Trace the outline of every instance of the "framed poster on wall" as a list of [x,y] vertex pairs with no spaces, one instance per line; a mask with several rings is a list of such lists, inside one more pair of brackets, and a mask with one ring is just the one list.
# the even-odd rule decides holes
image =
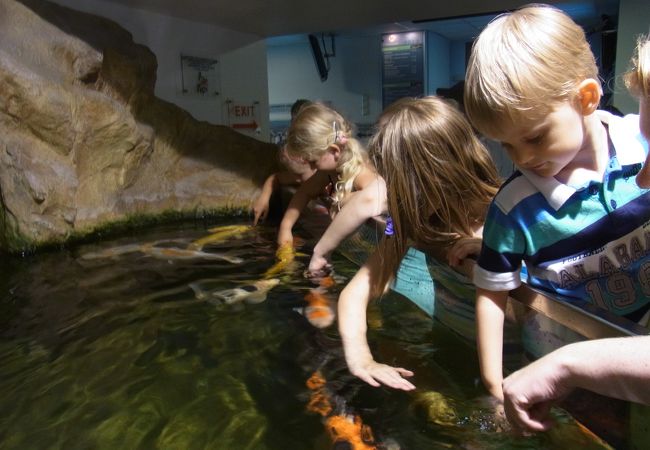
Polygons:
[[218,60],[186,55],[181,54],[181,93],[184,95],[199,98],[213,98],[219,95],[220,87],[218,64]]
[[425,95],[425,55],[424,50],[425,32],[407,32],[382,35],[382,104],[384,108],[400,98],[405,97],[419,97]]

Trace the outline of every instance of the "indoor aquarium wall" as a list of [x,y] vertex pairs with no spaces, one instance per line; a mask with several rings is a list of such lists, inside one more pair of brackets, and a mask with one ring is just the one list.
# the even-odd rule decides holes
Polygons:
[[264,178],[276,168],[276,147],[239,134],[229,128],[196,121],[185,111],[154,96],[156,76],[156,58],[148,48],[134,43],[131,34],[115,23],[103,18],[75,11],[41,0],[0,0],[0,250],[18,251],[46,243],[62,242],[72,235],[82,235],[106,224],[136,216],[155,216],[171,212],[180,214],[248,207]]

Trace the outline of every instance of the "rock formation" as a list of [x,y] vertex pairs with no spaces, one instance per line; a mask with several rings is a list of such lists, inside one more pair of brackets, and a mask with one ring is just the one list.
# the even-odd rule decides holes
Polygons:
[[156,58],[146,47],[134,43],[131,34],[115,23],[103,18],[75,11],[41,0],[0,0],[0,249],[18,251],[45,243],[62,242],[72,235],[83,235],[103,225],[133,216],[160,214],[164,212],[192,213],[233,208],[247,208],[266,175],[276,169],[276,147],[239,134],[229,128],[197,121],[182,109],[155,97]]

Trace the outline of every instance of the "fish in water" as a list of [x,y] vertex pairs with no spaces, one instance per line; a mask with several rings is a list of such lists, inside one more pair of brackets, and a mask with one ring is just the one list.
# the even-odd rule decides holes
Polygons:
[[304,308],[302,313],[312,325],[318,328],[324,328],[330,326],[334,321],[335,315],[329,301],[325,295],[325,291],[321,288],[311,289],[304,299],[309,303]]
[[163,246],[171,243],[182,242],[181,240],[164,240],[138,244],[129,244],[110,248],[97,252],[86,253],[80,257],[84,260],[91,260],[116,257],[131,253],[142,253],[146,255],[160,259],[171,260],[189,260],[196,259],[223,260],[238,265],[245,261],[241,258],[223,253],[215,253],[175,247],[169,247]]
[[140,252],[141,244],[128,244],[126,245],[113,247],[96,252],[91,252],[81,255],[81,259],[86,260],[93,260],[98,259],[111,258],[119,256],[130,253]]
[[211,234],[192,242],[188,245],[188,249],[193,250],[202,250],[205,245],[210,244],[220,243],[232,238],[238,238],[253,229],[253,227],[249,225],[230,225],[209,229]]
[[458,415],[452,403],[451,399],[439,392],[433,391],[418,393],[412,406],[417,410],[422,412],[426,416],[428,420],[439,425],[448,426],[453,426],[458,424]]
[[226,254],[205,252],[197,250],[174,248],[157,247],[149,245],[142,245],[140,249],[141,252],[149,256],[160,259],[171,260],[190,260],[195,259],[218,260],[222,260],[237,265],[241,264],[245,261],[241,258]]
[[280,280],[276,278],[271,279],[263,279],[247,285],[243,285],[233,289],[229,289],[212,292],[212,297],[222,300],[226,304],[232,304],[244,301],[245,303],[254,304],[260,303],[266,300],[268,291],[279,284]]
[[344,413],[334,413],[334,406],[337,402],[333,399],[326,386],[326,381],[320,371],[315,371],[307,381],[306,384],[311,392],[310,400],[307,406],[308,411],[321,415],[324,420],[327,431],[333,443],[333,448],[344,448],[352,450],[366,450],[377,449],[371,428],[367,425],[363,423],[361,418],[357,415],[352,415]]
[[294,260],[296,256],[295,249],[291,243],[284,243],[277,249],[276,254],[276,258],[277,262],[269,269],[265,272],[263,278],[271,278],[282,272],[289,267]]

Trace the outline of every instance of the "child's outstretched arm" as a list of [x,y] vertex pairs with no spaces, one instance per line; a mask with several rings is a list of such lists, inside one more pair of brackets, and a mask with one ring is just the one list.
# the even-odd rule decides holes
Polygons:
[[292,198],[280,224],[277,241],[278,245],[282,245],[286,243],[293,243],[292,229],[300,216],[302,211],[310,200],[320,195],[323,191],[330,181],[327,173],[318,171],[301,185]]
[[336,216],[314,248],[313,253],[308,269],[310,273],[315,273],[323,269],[328,263],[326,258],[329,253],[336,249],[341,242],[352,233],[368,219],[379,215],[386,211],[387,207],[386,192],[386,186],[383,178],[377,177],[362,189],[354,193]]
[[277,174],[274,173],[268,177],[263,184],[262,189],[259,195],[255,200],[252,207],[254,218],[253,225],[257,225],[258,221],[265,219],[269,209],[269,203],[273,192],[278,185],[277,178]]
[[503,342],[503,329],[506,303],[509,291],[493,291],[477,288],[476,307],[477,333],[477,342],[481,375],[484,385],[491,394],[499,400],[503,400],[502,382],[503,378],[502,364]]
[[373,386],[378,387],[383,384],[390,387],[407,391],[415,389],[414,385],[404,378],[412,376],[413,372],[400,367],[394,367],[379,363],[374,360],[369,348],[366,336],[367,329],[366,312],[371,293],[371,284],[375,274],[379,273],[381,261],[377,250],[361,268],[340,294],[338,305],[338,314],[339,330],[342,340],[346,362],[351,373]]
[[259,195],[253,203],[252,207],[254,215],[254,220],[253,225],[257,225],[258,222],[265,219],[268,213],[270,200],[273,193],[279,186],[297,186],[301,184],[301,178],[300,176],[289,171],[282,171],[270,175],[265,181]]

